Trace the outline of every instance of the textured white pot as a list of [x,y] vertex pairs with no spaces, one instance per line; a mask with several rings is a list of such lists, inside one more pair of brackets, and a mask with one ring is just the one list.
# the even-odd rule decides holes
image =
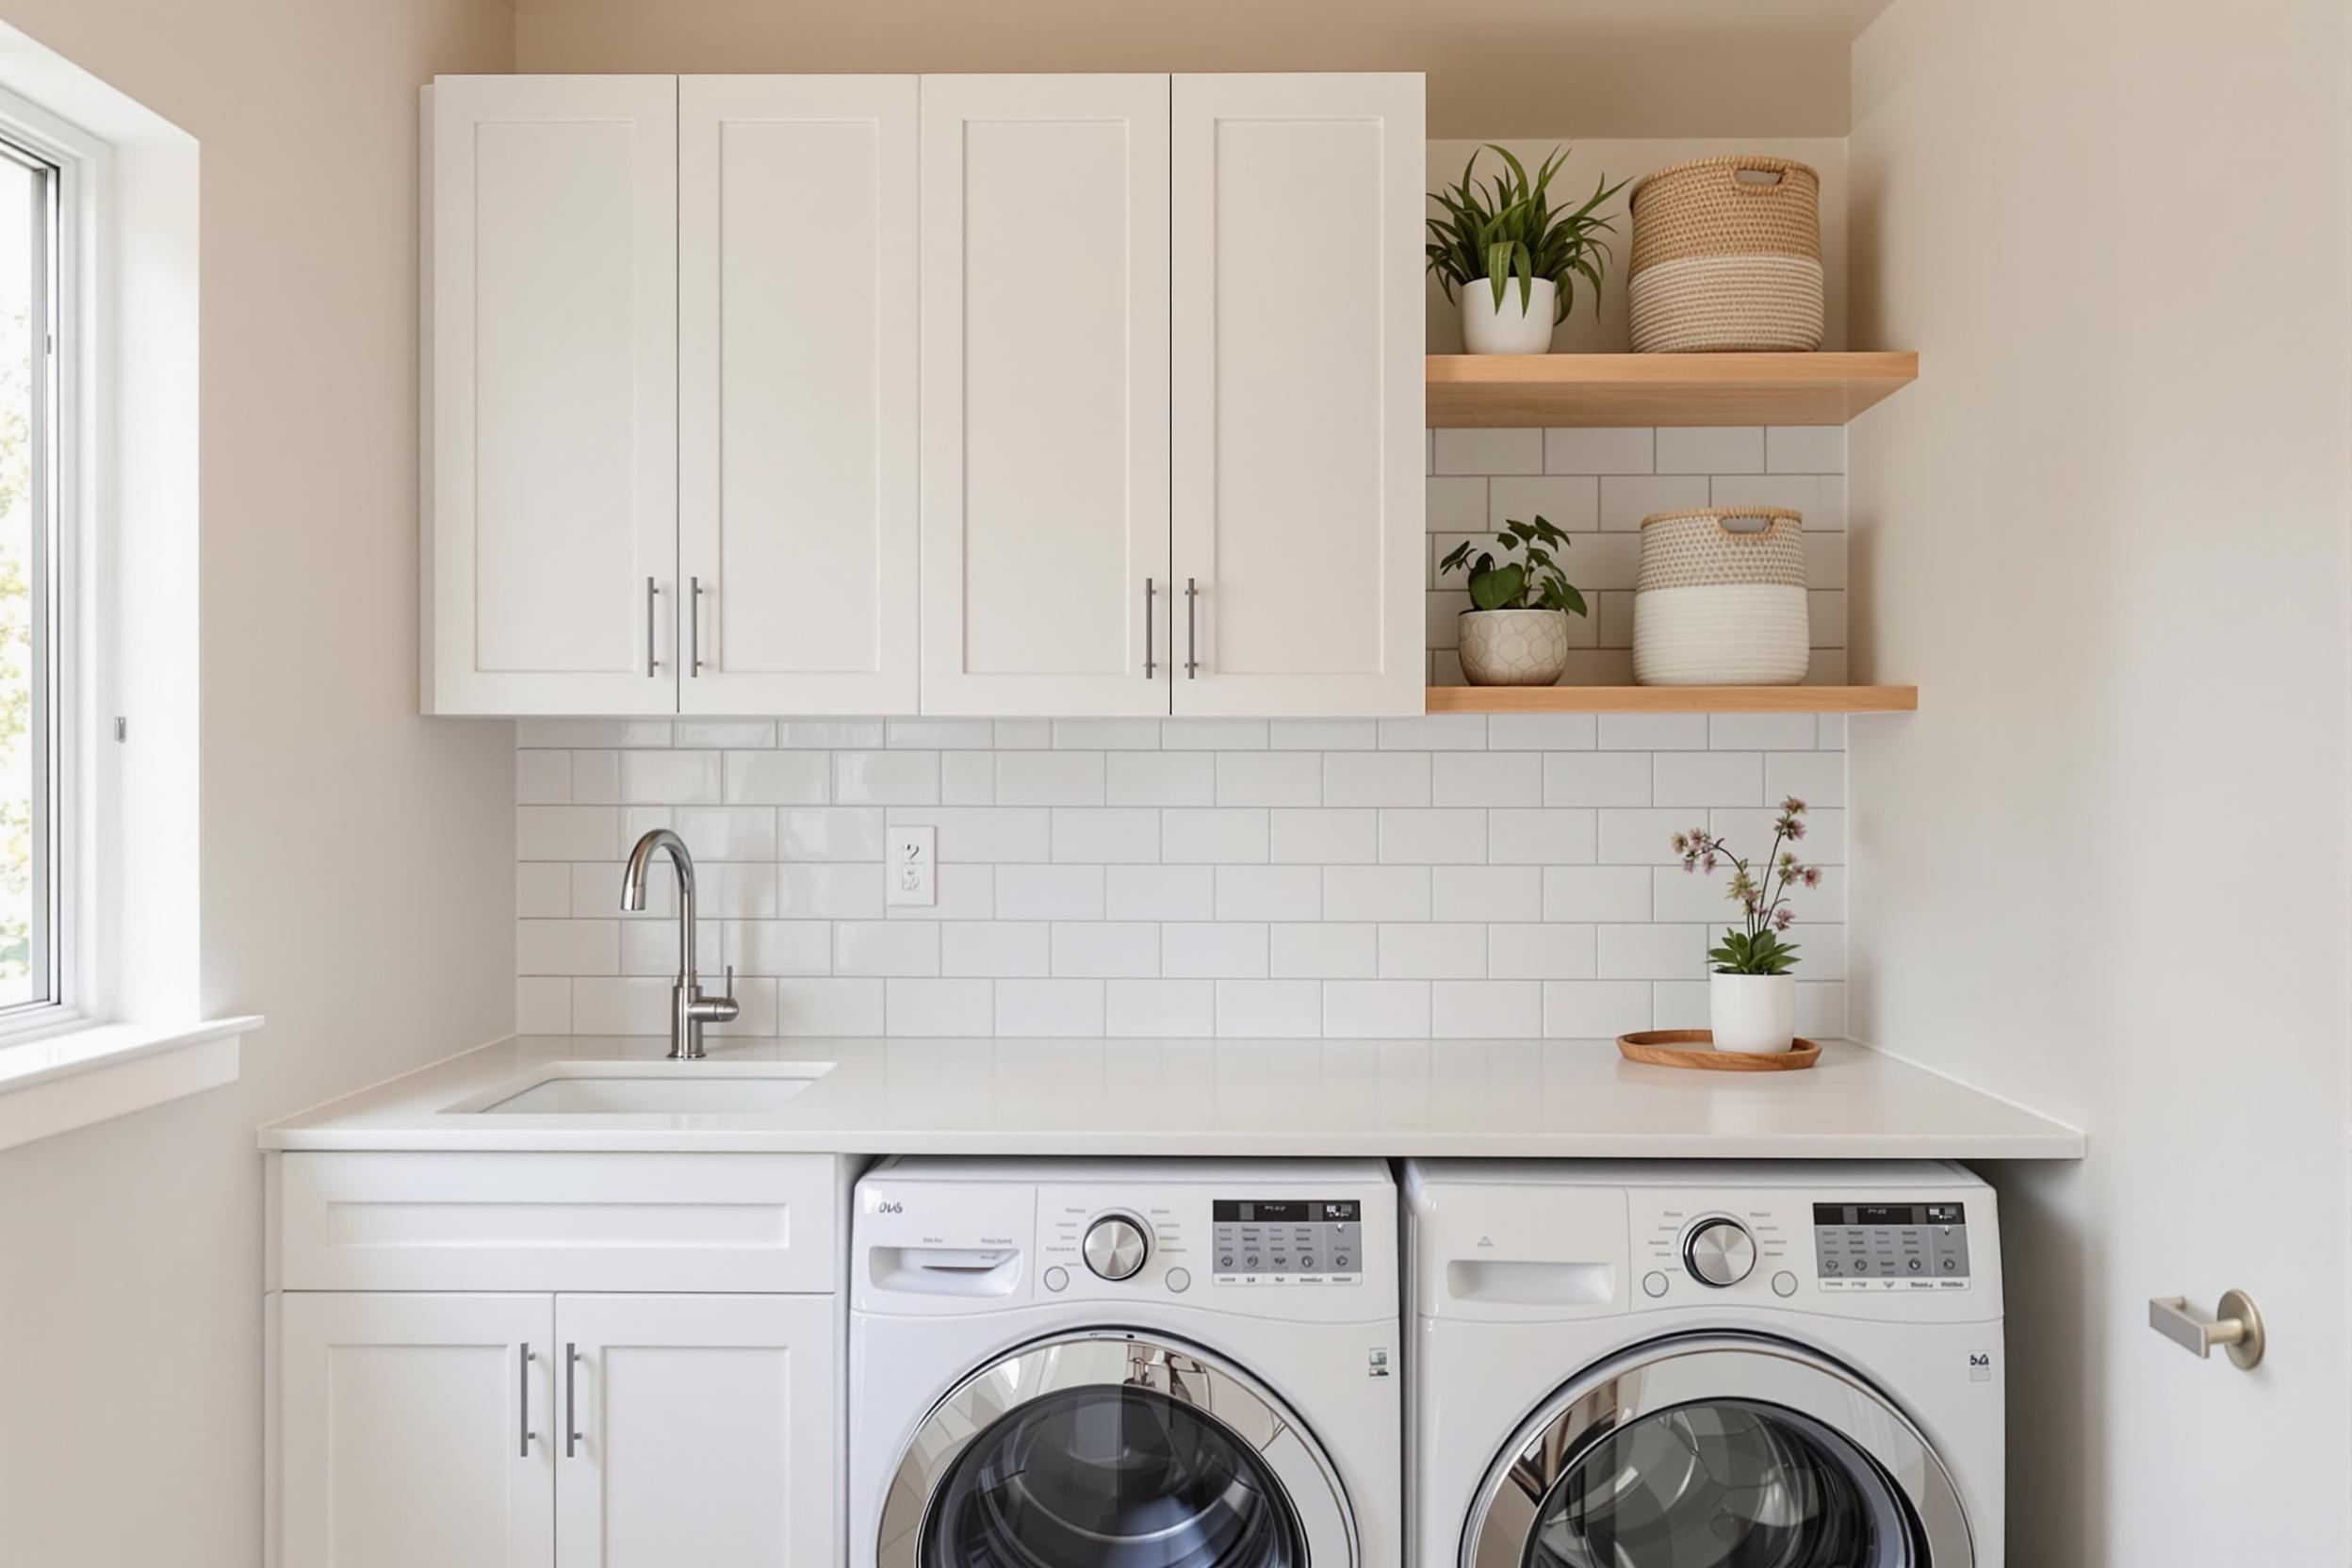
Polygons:
[[1460,657],[1465,678],[1473,686],[1549,686],[1557,683],[1565,670],[1569,655],[1568,613],[1559,610],[1516,609],[1463,612],[1458,618]]
[[1793,974],[1768,975],[1710,973],[1710,1021],[1714,1049],[1743,1054],[1770,1054],[1790,1050],[1794,1037],[1795,980]]
[[1465,348],[1471,354],[1541,354],[1549,352],[1555,319],[1556,285],[1546,280],[1534,280],[1524,310],[1518,280],[1508,280],[1501,307],[1495,307],[1491,281],[1482,279],[1456,287]]

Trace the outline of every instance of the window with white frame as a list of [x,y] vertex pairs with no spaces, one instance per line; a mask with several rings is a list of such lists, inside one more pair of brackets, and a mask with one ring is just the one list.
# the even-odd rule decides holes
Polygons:
[[73,318],[64,296],[69,277],[63,254],[66,168],[23,141],[0,134],[0,1029],[71,1006],[71,932],[66,820],[74,794],[62,726],[70,710],[73,642],[67,632],[73,551],[63,509],[70,494],[70,420],[59,380]]

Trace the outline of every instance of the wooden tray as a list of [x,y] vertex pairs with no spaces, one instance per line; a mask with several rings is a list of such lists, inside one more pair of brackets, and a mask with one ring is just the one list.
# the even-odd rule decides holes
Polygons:
[[1621,1035],[1616,1041],[1622,1056],[1632,1061],[1671,1068],[1723,1071],[1780,1071],[1811,1069],[1821,1054],[1819,1044],[1799,1037],[1786,1053],[1753,1054],[1714,1051],[1710,1030],[1645,1031]]

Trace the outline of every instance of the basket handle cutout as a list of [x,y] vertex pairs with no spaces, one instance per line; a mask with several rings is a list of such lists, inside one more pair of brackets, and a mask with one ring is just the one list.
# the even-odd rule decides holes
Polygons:
[[1786,178],[1786,171],[1766,167],[1739,167],[1734,170],[1732,176],[1735,188],[1759,191],[1772,189],[1783,184]]
[[1772,539],[1779,531],[1783,519],[1759,513],[1730,513],[1715,520],[1719,532],[1735,543],[1761,542]]

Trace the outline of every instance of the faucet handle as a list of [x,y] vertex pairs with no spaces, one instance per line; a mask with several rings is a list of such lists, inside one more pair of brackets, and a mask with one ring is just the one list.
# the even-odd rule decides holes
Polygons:
[[732,1000],[734,993],[733,988],[734,966],[730,963],[724,965],[723,996]]

